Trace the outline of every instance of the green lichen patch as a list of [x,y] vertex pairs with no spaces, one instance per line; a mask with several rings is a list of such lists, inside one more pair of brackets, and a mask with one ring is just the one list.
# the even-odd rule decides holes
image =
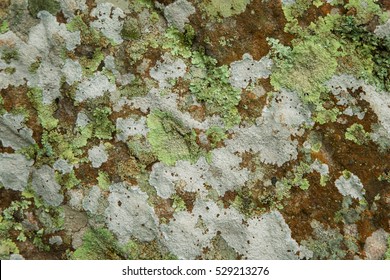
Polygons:
[[54,15],[58,12],[61,8],[59,1],[55,0],[29,0],[28,3],[28,9],[30,13],[33,17],[37,17],[37,15],[39,12],[44,10],[49,12]]
[[99,139],[108,139],[106,140],[112,139],[113,134],[116,130],[115,126],[112,122],[109,117],[111,115],[112,111],[109,107],[105,107],[101,108],[96,108],[93,113],[94,132],[93,135]]
[[241,99],[241,91],[232,87],[229,81],[230,74],[227,66],[225,65],[218,67],[215,65],[216,61],[203,56],[199,53],[194,53],[192,61],[195,65],[202,69],[203,68],[206,72],[205,77],[193,79],[190,85],[190,90],[192,94],[194,94],[199,101],[205,102],[208,114],[219,114],[224,120],[226,127],[228,128],[232,127],[240,122],[240,116],[237,107]]
[[37,88],[33,88],[28,91],[27,95],[29,98],[34,108],[37,110],[38,114],[38,118],[40,123],[43,128],[47,130],[51,130],[57,127],[59,121],[53,115],[55,111],[55,106],[53,105],[47,105],[43,104],[42,99],[42,90]]
[[152,150],[159,160],[169,165],[174,165],[176,161],[180,159],[194,161],[198,158],[200,151],[196,143],[196,136],[195,132],[183,126],[181,122],[168,113],[156,110],[147,117],[147,125],[150,130],[147,136],[147,138],[152,147]]
[[245,11],[246,7],[252,0],[209,0],[204,2],[204,9],[206,13],[209,17],[213,18],[224,17],[222,18],[229,17],[235,15],[237,15]]
[[347,129],[345,133],[345,138],[359,145],[362,145],[367,143],[370,139],[370,134],[364,130],[364,127],[360,124],[359,124],[356,123],[347,128]]
[[118,243],[116,239],[112,233],[108,230],[103,228],[97,229],[91,229],[87,230],[83,237],[83,245],[73,252],[70,259],[81,260],[119,260],[125,258],[125,252]]

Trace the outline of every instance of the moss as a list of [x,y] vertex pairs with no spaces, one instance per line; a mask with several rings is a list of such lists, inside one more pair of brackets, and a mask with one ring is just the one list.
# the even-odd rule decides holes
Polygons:
[[232,87],[229,81],[230,72],[227,66],[225,65],[218,67],[216,65],[216,61],[196,51],[192,56],[192,63],[197,67],[205,71],[205,77],[199,77],[201,78],[194,77],[190,85],[190,90],[192,94],[194,94],[199,101],[205,102],[206,107],[208,114],[219,114],[223,119],[227,128],[231,128],[232,127],[240,122],[240,116],[237,107],[241,99],[241,91]]
[[101,108],[96,108],[93,113],[93,118],[94,130],[93,135],[99,139],[112,139],[112,135],[115,131],[116,130],[115,126],[112,122],[109,117],[111,115],[112,111],[109,107],[105,107]]
[[390,235],[387,240],[387,250],[384,256],[385,260],[390,260]]
[[9,259],[10,254],[19,254],[19,250],[16,244],[10,239],[1,239],[0,242],[0,260]]
[[0,34],[3,34],[9,31],[9,24],[7,20],[3,20],[0,25]]
[[219,143],[227,138],[224,129],[221,128],[216,126],[211,126],[206,132],[206,134],[210,142],[212,148],[216,148]]
[[367,143],[370,139],[370,134],[365,131],[363,126],[360,124],[355,123],[349,127],[345,133],[345,138],[359,145],[362,145]]
[[29,98],[33,106],[37,111],[38,113],[38,117],[39,121],[43,128],[47,130],[51,130],[57,127],[58,123],[58,119],[56,119],[53,115],[55,111],[55,110],[54,106],[50,105],[44,105],[42,102],[42,90],[37,88],[32,88],[28,91],[27,95]]
[[247,217],[251,217],[256,207],[251,190],[246,187],[244,187],[238,191],[236,196],[233,202],[233,206]]
[[72,259],[79,260],[117,260],[124,259],[125,253],[121,247],[117,242],[113,234],[109,230],[102,228],[97,229],[90,229],[86,231],[83,237],[83,242],[82,246],[77,249],[71,256]]
[[365,24],[374,19],[374,18],[379,16],[381,23],[385,23],[384,22],[387,18],[386,14],[381,8],[377,0],[363,0],[365,1],[357,0],[349,0],[347,4],[346,3],[345,8],[352,11],[356,13],[355,17],[358,22],[358,24]]
[[337,61],[335,57],[324,44],[320,44],[314,40],[309,40],[298,43],[289,53],[290,60],[275,60],[275,68],[271,76],[271,83],[277,91],[282,88],[286,88],[297,92],[305,102],[316,104],[316,105],[321,104],[321,95],[324,94],[327,90],[324,85],[324,82],[331,78],[335,72],[337,67]]
[[111,181],[109,176],[106,172],[102,171],[99,171],[98,173],[97,182],[98,180],[98,185],[102,190],[107,191],[109,190],[109,185],[110,187]]
[[82,66],[83,74],[88,77],[93,75],[96,72],[103,61],[104,60],[104,56],[103,52],[99,49],[95,49],[92,54],[89,54],[86,56],[81,57],[79,61],[81,66]]
[[38,61],[33,62],[30,66],[28,70],[31,74],[33,74],[37,73],[37,71],[39,68],[41,64],[41,60],[39,59],[36,60]]
[[173,199],[172,208],[176,211],[174,212],[185,211],[187,209],[184,201],[179,195],[175,194],[170,198]]
[[166,251],[161,247],[157,241],[145,242],[140,242],[136,240],[131,240],[126,244],[125,249],[127,253],[127,258],[131,260],[176,260],[177,257]]
[[12,67],[8,67],[4,69],[4,72],[9,75],[11,75],[15,73],[16,72],[16,68]]
[[73,170],[71,172],[66,174],[60,175],[57,172],[57,182],[62,186],[69,190],[79,185],[82,182],[76,176]]
[[121,33],[122,38],[126,40],[136,40],[140,38],[141,36],[141,32],[139,24],[137,20],[137,19],[130,17],[132,18],[128,18],[124,23]]
[[147,121],[147,125],[150,130],[147,136],[148,141],[151,145],[153,151],[159,160],[169,165],[174,165],[177,160],[189,160],[193,162],[199,157],[200,150],[196,143],[196,136],[195,132],[189,129],[185,128],[181,122],[168,113],[157,110],[148,115]]
[[20,55],[17,49],[13,48],[7,48],[2,51],[1,59],[5,61],[8,64],[10,64],[12,60],[18,60],[20,56]]
[[209,17],[213,18],[224,17],[222,18],[228,17],[239,14],[245,11],[247,5],[253,0],[207,0],[204,5],[204,9],[206,13]]
[[44,10],[54,15],[58,12],[60,11],[61,7],[59,2],[55,0],[29,0],[28,3],[28,9],[30,13],[33,17],[37,17],[37,15],[40,11]]

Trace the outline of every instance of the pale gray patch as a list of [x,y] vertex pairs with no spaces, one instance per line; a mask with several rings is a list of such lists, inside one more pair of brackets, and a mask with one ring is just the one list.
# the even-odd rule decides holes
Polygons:
[[62,11],[65,17],[69,20],[70,20],[75,16],[75,12],[78,10],[85,12],[88,8],[88,6],[86,4],[86,0],[61,0],[60,3]]
[[297,259],[300,248],[297,243],[291,236],[291,231],[285,222],[283,216],[277,211],[266,213],[259,217],[256,217],[246,220],[244,216],[235,209],[230,207],[226,209],[218,207],[216,203],[212,201],[197,200],[194,207],[193,213],[201,218],[204,224],[208,234],[216,235],[218,231],[229,246],[233,248],[247,259]]
[[231,85],[237,88],[245,88],[251,83],[255,83],[257,79],[262,78],[267,78],[271,73],[271,69],[273,65],[272,60],[267,57],[262,57],[259,61],[253,60],[252,56],[247,53],[243,55],[242,60],[234,62],[230,64],[230,70],[231,74],[230,77],[230,81]]
[[248,180],[250,172],[245,168],[240,168],[239,164],[243,161],[239,156],[235,155],[226,148],[221,148],[212,150],[211,155],[211,163],[207,173],[207,177],[206,181],[217,191],[220,196],[224,195],[226,191],[234,190],[244,185],[247,180]]
[[140,135],[146,136],[148,132],[148,129],[146,123],[146,118],[144,117],[139,118],[139,120],[135,120],[135,119],[130,117],[125,119],[119,117],[116,121],[116,127],[119,132],[117,134],[117,140],[121,141],[126,142],[129,136],[133,136]]
[[105,212],[106,217],[106,221],[110,230],[114,232],[118,237],[119,241],[123,244],[127,242],[132,237],[134,237],[141,241],[152,241],[157,235],[157,227],[158,221],[153,208],[147,203],[148,195],[140,190],[139,188],[133,188],[125,183],[119,183],[110,186],[110,194],[108,198],[109,205]]
[[[5,89],[10,85],[19,86],[23,85],[31,78],[31,74],[28,69],[33,62],[35,62],[36,58],[39,54],[36,48],[30,46],[23,41],[18,37],[11,31],[9,31],[3,34],[0,34],[0,46],[5,46],[0,48],[0,89]],[[12,59],[10,64],[8,64],[3,60],[1,59],[3,51],[11,49],[9,48],[14,48],[18,53],[19,58],[16,60]],[[13,67],[16,71],[11,75],[4,71],[7,67]]]
[[365,243],[364,250],[366,257],[366,259],[371,260],[379,260],[383,259],[383,257],[387,250],[387,241],[389,237],[389,232],[388,234],[385,230],[381,229],[376,230],[371,236],[367,238]]
[[76,122],[76,126],[80,127],[78,128],[83,128],[89,124],[91,122],[89,118],[85,113],[81,112],[79,112],[77,116]]
[[161,224],[160,228],[163,238],[162,242],[166,245],[170,252],[177,256],[180,259],[194,259],[202,254],[202,249],[208,245],[212,237],[212,235],[205,232],[197,226],[199,217],[185,211],[181,211],[174,214],[173,219],[170,220],[169,224]]
[[26,127],[22,124],[24,120],[24,116],[20,115],[15,115],[8,113],[3,114],[5,115],[0,116],[0,140],[4,147],[10,147],[15,150],[35,144],[35,140],[31,137],[33,133],[32,130]]
[[169,25],[171,25],[177,28],[182,32],[184,32],[184,28],[186,23],[190,23],[188,17],[196,12],[196,11],[193,5],[189,2],[185,0],[178,0],[174,2],[165,7],[164,11],[164,15]]
[[68,163],[68,161],[63,159],[59,159],[53,164],[53,168],[57,171],[59,171],[63,174],[67,174],[70,173],[73,169],[73,165]]
[[157,61],[156,65],[150,70],[150,76],[154,79],[158,81],[160,88],[165,88],[170,87],[169,83],[169,79],[173,79],[185,76],[187,66],[182,59],[178,58],[174,60],[167,52],[163,57],[163,62]]
[[72,189],[67,192],[67,193],[70,199],[69,199],[68,203],[71,208],[75,210],[80,211],[83,209],[82,204],[84,197],[83,191],[81,190]]
[[23,191],[27,186],[28,181],[32,164],[33,166],[33,160],[27,160],[24,155],[18,154],[0,153],[0,183],[7,189],[11,189],[15,191]]
[[92,214],[96,214],[99,204],[99,200],[101,197],[101,191],[99,187],[97,186],[93,186],[90,190],[88,194],[83,200],[83,207],[85,211],[89,211]]
[[363,196],[365,193],[364,187],[359,178],[355,175],[351,173],[348,178],[342,175],[335,181],[335,185],[336,187],[343,196],[347,196],[348,195],[352,197],[353,198],[359,199],[363,199],[364,197]]
[[311,169],[319,173],[321,174],[319,175],[328,175],[329,173],[329,166],[326,164],[322,163],[316,159],[311,165]]
[[79,45],[81,41],[80,36],[80,31],[71,32],[67,30],[66,25],[58,23],[55,16],[46,11],[42,11],[38,13],[38,17],[42,21],[37,25],[31,28],[28,44],[31,46],[33,46],[41,52],[44,56],[48,54],[51,48],[56,46],[60,44],[65,44],[67,50],[71,51],[75,49],[77,45]]
[[205,159],[202,157],[194,164],[189,163],[191,162],[180,160],[176,162],[175,166],[168,166],[160,162],[158,162],[153,165],[149,180],[150,185],[156,189],[158,195],[163,198],[166,199],[175,193],[175,187],[177,186],[188,192],[196,192],[199,194],[206,194],[207,192],[204,186],[205,180],[205,174],[209,167]]
[[98,97],[103,96],[105,92],[113,92],[117,89],[116,88],[115,84],[112,84],[106,76],[99,72],[97,73],[96,73],[91,77],[86,80],[82,81],[79,85],[76,91],[75,98],[76,101],[80,102],[84,101],[88,99],[92,99]]
[[232,139],[225,140],[226,148],[233,153],[237,152],[242,153],[246,152],[259,153],[260,158],[264,163],[273,164],[280,166],[286,162],[297,158],[298,153],[297,150],[298,142],[290,137],[301,133],[300,127],[304,124],[311,125],[312,123],[310,111],[300,100],[296,93],[283,90],[278,94],[276,94],[269,104],[263,109],[262,116],[257,119],[255,125],[238,127],[233,128],[234,133]]
[[81,81],[82,77],[82,68],[78,61],[74,61],[70,59],[67,59],[62,69],[62,72],[66,79],[66,82],[70,85],[72,85],[76,82]]
[[389,38],[390,36],[390,18],[385,24],[377,26],[374,32],[379,38]]
[[89,159],[92,163],[92,167],[97,168],[102,167],[100,166],[108,160],[108,155],[103,144],[98,145],[100,146],[95,146],[88,150],[88,157]]
[[49,244],[51,245],[55,245],[59,246],[63,244],[63,241],[61,236],[55,235],[57,236],[53,236],[49,238]]
[[25,259],[22,255],[18,254],[11,254],[10,256],[10,260],[25,260]]
[[123,26],[123,19],[126,17],[122,9],[114,7],[111,3],[103,3],[96,5],[98,6],[91,11],[91,16],[98,18],[90,23],[91,27],[95,28],[101,31],[106,37],[110,39],[116,44],[121,44],[123,41],[120,34]]
[[32,188],[36,194],[42,198],[47,205],[54,206],[59,206],[63,202],[64,196],[60,193],[61,187],[56,181],[54,169],[53,169],[47,165],[43,165],[40,169],[35,169],[32,174]]

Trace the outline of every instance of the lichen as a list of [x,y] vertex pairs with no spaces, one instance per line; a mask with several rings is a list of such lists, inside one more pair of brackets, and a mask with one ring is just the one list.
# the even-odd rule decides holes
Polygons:
[[199,148],[196,143],[196,136],[193,131],[183,126],[183,125],[180,121],[175,119],[171,114],[156,110],[147,117],[147,125],[149,129],[147,136],[147,138],[151,145],[154,153],[155,153],[159,160],[169,165],[173,165],[179,159],[185,160],[184,159],[193,161],[196,160],[199,154]]

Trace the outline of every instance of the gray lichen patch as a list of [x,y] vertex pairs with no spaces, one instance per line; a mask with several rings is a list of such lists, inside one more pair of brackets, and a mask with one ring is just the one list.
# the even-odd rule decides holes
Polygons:
[[118,132],[117,135],[117,140],[126,142],[128,138],[128,137],[133,136],[140,135],[144,136],[148,133],[148,129],[146,123],[146,118],[142,117],[137,120],[133,118],[129,117],[124,119],[119,117],[116,121],[116,128]]
[[297,149],[298,143],[296,140],[292,140],[291,136],[298,135],[303,132],[300,128],[305,124],[310,125],[312,122],[310,118],[311,115],[309,110],[300,100],[296,93],[283,90],[274,96],[269,104],[263,109],[261,117],[257,119],[255,125],[241,127],[234,129],[235,134],[233,138],[225,141],[228,150],[232,152],[238,152],[242,153],[246,151],[254,153],[259,153],[260,157],[264,163],[275,164],[280,166],[286,162],[295,159],[298,154]]
[[23,125],[24,119],[25,119],[23,115],[16,115],[8,113],[3,114],[5,115],[0,116],[0,141],[4,147],[10,147],[16,150],[21,148],[26,147],[32,144],[35,144],[35,140],[32,137],[33,131]]
[[249,171],[245,168],[240,168],[239,166],[242,160],[239,156],[233,154],[226,148],[222,148],[220,149],[216,149],[211,152],[211,163],[207,173],[207,182],[216,190],[219,195],[223,196],[226,191],[237,189],[245,184],[249,177]]
[[88,157],[92,164],[92,167],[97,168],[99,168],[102,164],[108,160],[108,154],[107,154],[105,146],[102,144],[98,145],[100,146],[95,146],[88,150]]
[[105,92],[112,92],[116,90],[115,84],[112,84],[106,76],[99,72],[94,74],[94,76],[82,81],[78,86],[75,96],[75,100],[80,102],[84,101],[88,99],[93,99],[104,95]]
[[27,160],[24,156],[20,154],[16,154],[0,153],[0,184],[7,189],[11,189],[17,191],[23,191],[27,186],[32,164],[33,166],[33,160]]
[[202,157],[194,164],[189,163],[191,162],[180,160],[176,162],[175,166],[168,166],[160,162],[153,165],[149,179],[149,183],[155,188],[159,196],[166,199],[172,196],[175,192],[177,186],[188,192],[193,192],[201,195],[206,193],[205,185],[206,172],[209,167],[205,159]]
[[97,186],[93,186],[90,190],[88,194],[83,200],[83,206],[84,210],[85,210],[92,214],[96,214],[97,211],[99,206],[99,200],[101,197],[101,191],[99,187]]
[[254,83],[260,78],[267,78],[271,74],[272,60],[266,57],[261,58],[259,61],[254,60],[250,54],[243,54],[242,60],[231,63],[230,68],[231,74],[230,78],[230,82],[234,87],[241,88],[246,88],[250,83]]
[[67,59],[62,69],[61,68],[62,73],[65,77],[66,78],[66,82],[70,85],[72,85],[76,82],[81,81],[82,77],[82,68],[79,62],[78,61],[74,61],[70,59]]
[[132,237],[134,237],[141,241],[150,241],[156,238],[157,234],[157,218],[153,208],[147,203],[148,195],[140,190],[141,189],[131,187],[125,183],[119,183],[110,186],[110,194],[108,198],[109,205],[105,212],[107,225],[108,225],[109,229],[117,235],[120,242],[125,244]]
[[349,172],[343,172],[346,173],[341,176],[335,181],[335,185],[341,194],[345,196],[349,195],[353,198],[358,199],[360,200],[364,198],[364,196],[365,192],[364,187],[359,178],[355,175]]
[[371,260],[378,260],[382,259],[387,249],[387,241],[389,237],[389,233],[384,230],[381,228],[376,231],[370,236],[366,239],[366,242],[364,248],[366,259]]
[[43,165],[42,167],[33,171],[32,176],[32,188],[37,195],[42,198],[45,203],[51,206],[59,206],[63,202],[64,196],[60,192],[62,187],[56,182],[55,173],[53,169],[47,165]]
[[201,254],[202,250],[210,241],[212,237],[211,235],[204,232],[201,228],[197,227],[198,221],[198,217],[193,214],[183,211],[179,211],[181,212],[175,213],[173,219],[167,224],[163,224],[160,226],[163,237],[164,238],[162,242],[166,245],[170,252],[174,254],[180,259],[194,259]]
[[160,88],[170,87],[169,81],[184,76],[186,72],[187,67],[183,60],[179,58],[173,59],[167,52],[163,57],[163,62],[159,61],[156,64],[150,71],[150,76],[154,79],[158,81]]
[[189,2],[185,0],[178,0],[174,2],[165,7],[164,11],[164,15],[169,25],[171,25],[177,28],[182,32],[184,32],[184,28],[186,23],[190,23],[188,17],[196,12],[195,7]]
[[91,11],[91,16],[97,19],[91,22],[91,26],[99,30],[108,38],[112,40],[115,44],[119,44],[123,42],[120,34],[123,26],[123,20],[125,16],[124,12],[119,8],[114,7],[111,3],[104,3],[96,5],[98,6]]
[[71,172],[73,169],[73,165],[68,163],[68,161],[63,159],[59,159],[53,164],[53,168],[58,171],[59,171],[63,174],[67,174]]

